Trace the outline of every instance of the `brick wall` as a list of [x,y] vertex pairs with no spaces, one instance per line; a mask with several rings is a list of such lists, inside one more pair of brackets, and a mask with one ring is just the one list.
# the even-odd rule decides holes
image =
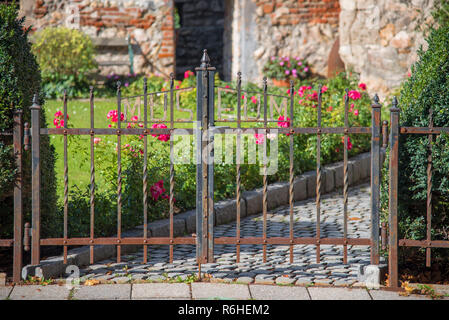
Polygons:
[[[335,26],[338,25],[340,9],[339,0],[280,0],[276,1],[262,0],[255,0],[256,4],[263,9],[263,13],[270,16],[273,25],[293,25],[301,23],[309,23],[313,24],[317,23],[330,24]],[[275,13],[276,10],[280,10],[278,14]]]
[[[136,72],[156,72],[167,76],[174,71],[175,61],[175,51],[173,17],[173,4],[171,0],[152,0],[144,1],[134,0],[130,1],[118,0],[114,2],[103,0],[37,0],[32,5],[32,15],[27,17],[27,23],[33,26],[33,31],[49,26],[69,25],[73,27],[78,28],[93,38],[102,38],[111,39],[124,38],[129,35],[133,38],[132,42],[135,55],[134,63]],[[103,47],[98,49],[98,61],[128,61],[128,49],[124,47],[120,48]],[[111,66],[102,68],[102,74],[113,72],[126,73],[128,67]],[[27,7],[21,10],[26,11]]]

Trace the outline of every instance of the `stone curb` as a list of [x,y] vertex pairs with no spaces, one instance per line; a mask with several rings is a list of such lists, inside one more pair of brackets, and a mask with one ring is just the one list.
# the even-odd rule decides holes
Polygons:
[[[36,276],[47,279],[59,277],[66,273],[66,267],[70,265],[84,266],[90,264],[90,246],[83,246],[69,251],[67,265],[63,261],[63,257],[55,257],[44,260],[37,266],[28,265],[22,268],[22,278],[25,279],[29,276]],[[370,167],[371,153],[367,152],[348,159],[348,180],[350,187],[370,177]],[[294,179],[294,202],[316,197],[316,171],[309,171],[299,176]],[[322,194],[331,192],[343,186],[343,162],[338,162],[323,167],[322,174]],[[279,182],[268,185],[267,196],[268,211],[289,203],[289,182]],[[242,218],[262,212],[262,187],[254,190],[242,192],[241,213]],[[191,210],[174,216],[173,226],[175,237],[194,233],[196,229],[196,210]],[[225,224],[234,221],[236,217],[236,199],[215,202],[214,211],[215,225]],[[148,237],[169,237],[170,219],[156,221],[148,224]],[[110,245],[94,246],[94,257],[96,262],[116,256],[116,246]],[[143,237],[143,225],[122,233],[122,237]],[[122,254],[128,254],[134,252],[143,246],[140,245],[128,245],[120,247]],[[385,152],[381,151],[381,164],[385,157]]]

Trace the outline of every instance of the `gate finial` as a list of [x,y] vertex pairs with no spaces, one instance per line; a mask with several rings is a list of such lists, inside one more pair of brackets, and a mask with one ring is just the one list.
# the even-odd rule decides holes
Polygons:
[[210,59],[207,53],[207,49],[204,49],[203,51],[203,55],[201,59],[201,63],[200,67],[202,68],[206,68],[210,67]]

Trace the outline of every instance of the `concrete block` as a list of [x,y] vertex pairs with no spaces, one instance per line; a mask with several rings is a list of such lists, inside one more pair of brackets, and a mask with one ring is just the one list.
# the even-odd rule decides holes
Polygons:
[[196,210],[192,210],[176,215],[175,217],[178,219],[183,219],[185,222],[186,230],[184,231],[188,234],[195,233],[196,231]]
[[249,287],[251,294],[252,298],[258,300],[311,300],[308,293],[306,287],[283,287],[279,286],[257,285],[250,285]]
[[191,286],[193,299],[231,299],[246,300],[251,298],[248,286],[239,284],[231,284],[209,283],[192,283]]
[[316,171],[310,171],[301,175],[300,177],[304,177],[306,179],[307,189],[307,196],[308,198],[312,198],[316,196]]
[[342,188],[344,183],[344,169],[343,162],[339,162],[337,163],[325,166],[325,169],[328,170],[332,170],[334,173],[334,184],[335,188]]
[[105,285],[89,286],[84,286],[76,287],[73,297],[73,299],[78,300],[129,300],[131,297],[131,284],[109,284]]
[[0,287],[5,286],[6,284],[6,273],[0,273]]
[[267,204],[268,210],[271,210],[283,205],[285,205],[289,203],[289,184],[284,182],[285,183],[276,183],[268,185],[267,190]]
[[28,285],[26,286],[15,286],[9,296],[9,299],[16,300],[61,300],[68,299],[70,291],[70,289],[65,286],[51,285],[44,286],[38,285]]
[[182,283],[147,283],[145,284],[134,284],[132,287],[132,299],[140,299],[163,298],[186,298],[190,299],[190,289],[188,284]]
[[[152,231],[151,232],[152,237],[165,237],[169,236],[170,232],[170,219],[165,219],[163,220],[156,221],[148,224],[148,229]],[[179,219],[175,216],[173,219],[173,232],[175,237],[184,235],[184,233],[186,229],[185,224],[185,220],[183,219]]]
[[312,300],[371,300],[371,298],[366,289],[349,289],[345,288],[315,287],[309,287],[308,291],[310,294]]
[[13,288],[14,287],[0,287],[0,300],[4,300],[8,298]]
[[379,289],[381,282],[385,276],[387,269],[387,265],[383,264],[378,265],[372,265],[364,266],[360,265],[358,271],[358,281],[365,284],[368,289]]
[[[237,201],[234,199],[230,200],[226,200],[215,203],[214,210],[215,218],[214,225],[219,225],[227,223],[236,220],[237,212]],[[243,199],[240,203],[240,211],[241,217],[246,216],[246,203]]]
[[263,202],[262,189],[258,189],[250,191],[246,191],[242,193],[242,198],[245,200],[246,204],[246,210],[247,216],[257,214],[263,211]]
[[305,177],[298,177],[294,179],[294,201],[299,201],[307,199],[307,181]]
[[322,172],[322,176],[324,177],[322,184],[322,192],[324,193],[328,193],[334,190],[335,188],[335,177],[334,170],[331,168],[323,168]]
[[350,185],[356,185],[361,179],[361,164],[359,161],[353,160],[349,160],[348,162],[348,166],[349,174],[351,175],[349,181],[350,181]]

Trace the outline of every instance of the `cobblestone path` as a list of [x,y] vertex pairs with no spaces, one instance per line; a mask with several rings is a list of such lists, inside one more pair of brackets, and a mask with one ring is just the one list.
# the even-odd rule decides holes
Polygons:
[[[357,272],[360,265],[368,265],[370,261],[370,251],[368,246],[348,246],[348,264],[343,264],[343,247],[339,245],[321,245],[321,263],[316,265],[316,247],[312,245],[294,245],[294,262],[289,264],[289,245],[267,245],[267,263],[263,263],[262,254],[262,245],[241,245],[241,256],[240,263],[236,263],[236,245],[215,245],[216,263],[202,264],[201,271],[210,275],[218,282],[264,283],[307,285],[312,283],[340,286],[354,285],[357,281]],[[199,273],[195,257],[195,245],[176,245],[174,251],[174,261],[170,264],[168,260],[168,245],[160,246],[148,246],[149,263],[142,264],[143,251],[121,257],[123,262],[117,263],[112,259],[100,262],[81,270],[82,280],[91,279],[121,283],[133,280],[145,280],[162,281],[168,278],[185,279],[190,275]],[[368,183],[349,189],[348,212],[348,238],[370,238],[370,191]],[[321,237],[343,237],[343,197],[341,191],[322,196],[321,209]],[[294,237],[315,237],[316,207],[314,199],[294,203]],[[268,212],[267,237],[289,237],[289,206],[284,206]],[[262,215],[254,215],[241,220],[241,237],[262,236],[263,224]],[[215,236],[236,236],[236,222],[215,227]]]

